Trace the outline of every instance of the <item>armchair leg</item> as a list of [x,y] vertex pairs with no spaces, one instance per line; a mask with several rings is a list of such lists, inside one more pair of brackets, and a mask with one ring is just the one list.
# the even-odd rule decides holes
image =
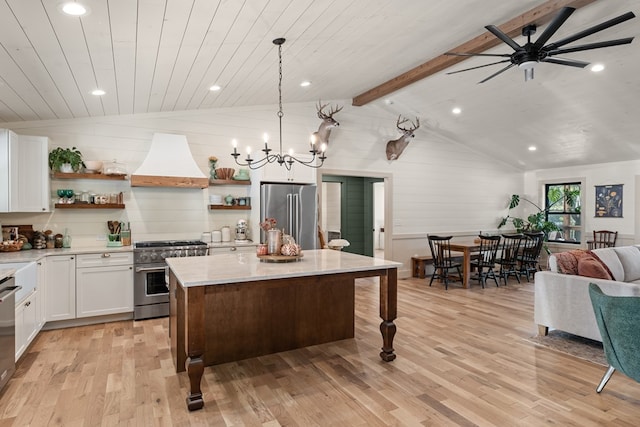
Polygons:
[[614,367],[610,365],[601,380],[596,390],[597,393],[600,393],[607,383],[615,371]]

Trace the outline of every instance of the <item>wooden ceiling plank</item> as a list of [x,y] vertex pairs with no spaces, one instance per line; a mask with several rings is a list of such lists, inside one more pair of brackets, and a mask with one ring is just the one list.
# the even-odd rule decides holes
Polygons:
[[[452,66],[470,58],[462,56],[450,56],[442,54],[367,91],[353,98],[352,106],[362,106]],[[521,35],[521,28],[534,22],[538,25],[543,25],[551,20],[561,7],[572,7],[577,9],[592,3],[597,0],[550,0],[498,26],[502,31],[510,37],[515,37]],[[452,52],[479,53],[504,43],[488,31],[448,51]]]

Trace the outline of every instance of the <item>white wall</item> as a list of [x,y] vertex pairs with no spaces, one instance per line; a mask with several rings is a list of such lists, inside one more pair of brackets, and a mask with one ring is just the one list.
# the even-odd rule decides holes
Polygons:
[[[425,233],[446,233],[477,234],[479,230],[494,229],[504,214],[510,194],[523,192],[522,173],[506,165],[496,162],[455,143],[443,136],[444,131],[422,116],[423,125],[398,161],[388,162],[385,155],[386,141],[397,137],[395,125],[397,113],[375,105],[352,107],[349,99],[336,102],[345,107],[336,117],[341,125],[331,133],[326,169],[384,173],[393,175],[391,194],[384,194],[393,204],[393,224],[386,224],[385,230],[393,240],[398,239],[386,252],[386,257],[405,263],[400,275],[408,273],[410,257],[420,248],[427,253]],[[194,158],[204,173],[208,175],[208,157],[215,154],[219,159],[218,167],[233,167],[230,139],[237,138],[241,146],[252,145],[255,150],[259,149],[265,130],[275,142],[278,126],[275,106],[252,107],[63,120],[10,123],[4,125],[20,134],[50,136],[50,149],[59,146],[77,146],[87,160],[117,160],[125,163],[129,172],[135,171],[146,155],[154,132],[186,134]],[[209,193],[231,193],[238,196],[249,195],[249,189],[212,187],[207,190],[190,189],[129,187],[128,182],[119,183],[82,180],[77,182],[52,181],[52,192],[61,187],[99,191],[125,191],[125,211],[54,211],[49,214],[2,214],[0,220],[4,224],[33,224],[36,229],[50,228],[58,233],[69,227],[75,245],[96,244],[96,235],[107,233],[106,220],[130,221],[133,231],[133,240],[172,238],[198,238],[202,231],[216,229],[224,225],[233,227],[238,218],[251,218],[242,211],[223,212],[206,210]],[[291,147],[300,152],[307,152],[309,136],[319,125],[314,103],[284,105],[284,149]],[[633,206],[631,199],[625,199],[625,210]],[[257,233],[257,224],[251,224],[253,235]],[[254,209],[258,209],[259,200],[253,200]]]
[[[585,235],[588,237],[593,230],[607,229],[619,232],[617,245],[635,243],[638,232],[636,224],[637,201],[638,195],[637,181],[640,174],[640,160],[633,161],[606,163],[557,169],[538,170],[525,174],[525,191],[537,200],[541,200],[541,183],[552,181],[558,182],[580,178],[585,181],[582,200]],[[623,184],[623,218],[609,218],[595,217],[595,185]]]

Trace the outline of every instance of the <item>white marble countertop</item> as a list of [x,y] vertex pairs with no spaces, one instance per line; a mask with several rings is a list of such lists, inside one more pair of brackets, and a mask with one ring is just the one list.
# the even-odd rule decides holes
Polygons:
[[322,250],[307,250],[303,252],[303,256],[298,262],[274,263],[261,262],[254,253],[233,252],[202,257],[168,258],[167,263],[176,276],[178,280],[184,287],[243,282],[327,274],[388,269],[386,268],[397,268],[401,263],[333,250],[326,249]]
[[0,252],[0,266],[4,263],[26,262],[37,261],[47,256],[58,255],[75,255],[87,253],[125,252],[129,252],[133,251],[133,246],[111,247],[107,247],[104,245],[95,246],[75,247],[68,248],[46,249],[37,249],[23,250],[12,252]]
[[0,269],[0,281],[6,278],[7,277],[14,275],[16,271],[15,269]]

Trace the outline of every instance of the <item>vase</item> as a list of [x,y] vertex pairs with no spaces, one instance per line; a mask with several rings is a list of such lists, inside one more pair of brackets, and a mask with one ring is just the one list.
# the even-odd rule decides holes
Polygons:
[[60,172],[65,173],[71,173],[73,172],[73,168],[71,164],[69,163],[62,163],[64,164],[60,165]]
[[209,161],[210,171],[210,180],[214,180],[217,179],[216,172],[216,166],[217,162],[213,161]]
[[282,235],[280,230],[276,229],[271,229],[267,231],[267,250],[269,255],[280,255],[280,250],[282,243]]

